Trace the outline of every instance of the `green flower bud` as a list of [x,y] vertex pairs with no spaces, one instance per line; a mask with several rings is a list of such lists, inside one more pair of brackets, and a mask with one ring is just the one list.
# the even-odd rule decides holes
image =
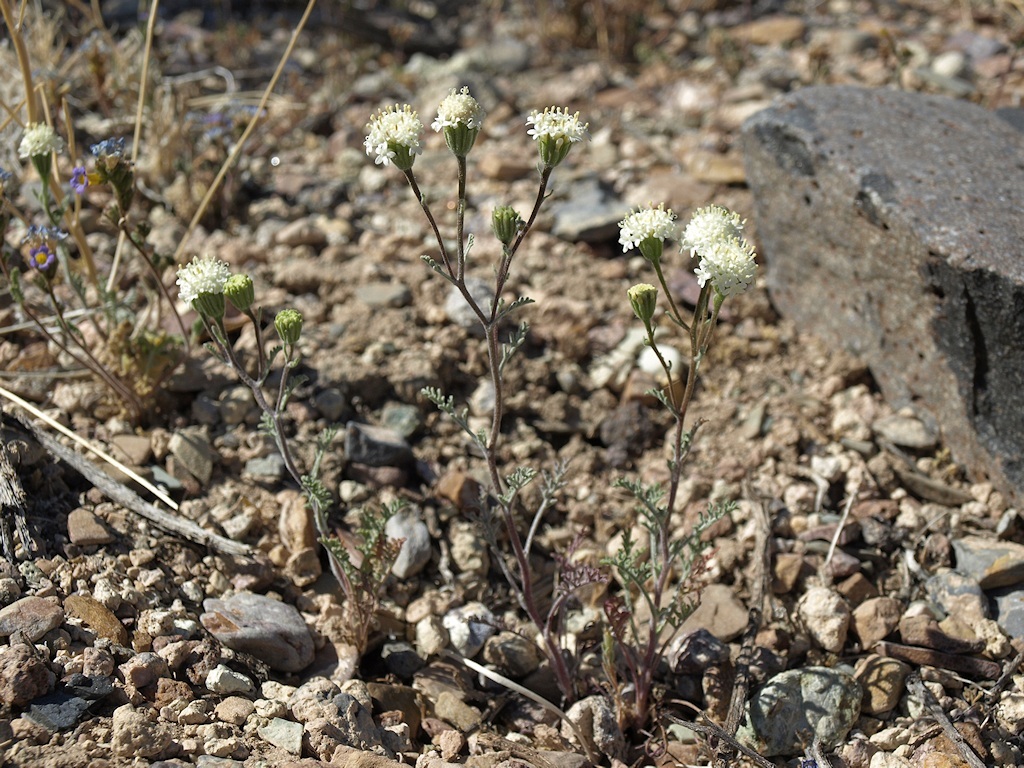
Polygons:
[[219,293],[201,292],[191,301],[191,305],[199,314],[208,319],[219,320],[223,318],[226,307],[223,293]]
[[274,321],[275,329],[282,341],[286,345],[291,346],[297,343],[301,334],[303,323],[303,318],[300,312],[294,309],[284,309],[277,314]]
[[443,132],[446,143],[451,152],[459,157],[466,157],[472,148],[479,133],[479,128],[471,128],[461,123],[454,126],[444,127]]
[[492,212],[492,229],[497,239],[506,246],[510,245],[525,225],[519,214],[510,206],[499,206]]
[[659,264],[663,251],[663,240],[657,237],[648,237],[641,241],[639,245],[640,253],[649,261],[655,265]]
[[627,294],[635,315],[643,322],[645,327],[649,327],[656,311],[658,290],[651,284],[642,283],[635,285],[628,289]]
[[238,274],[230,276],[224,285],[224,294],[234,307],[240,311],[245,312],[250,309],[255,299],[254,287],[252,279],[247,274]]

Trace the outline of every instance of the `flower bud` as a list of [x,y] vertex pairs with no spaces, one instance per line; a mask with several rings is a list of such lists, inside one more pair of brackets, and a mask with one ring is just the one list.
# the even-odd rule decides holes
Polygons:
[[525,225],[519,214],[510,206],[499,206],[492,212],[492,229],[497,239],[504,245],[509,246]]
[[241,312],[245,312],[250,309],[255,299],[255,293],[252,279],[246,274],[236,274],[228,278],[224,285],[224,294],[231,304]]
[[303,318],[300,312],[294,309],[283,309],[276,316],[274,322],[275,329],[284,344],[288,346],[292,346],[298,342],[301,334],[303,323]]
[[226,307],[223,293],[200,292],[191,302],[192,308],[201,315],[206,318],[216,320],[221,320],[224,316]]
[[635,285],[628,289],[627,294],[635,315],[643,322],[645,327],[649,327],[656,311],[658,290],[651,284],[642,283]]

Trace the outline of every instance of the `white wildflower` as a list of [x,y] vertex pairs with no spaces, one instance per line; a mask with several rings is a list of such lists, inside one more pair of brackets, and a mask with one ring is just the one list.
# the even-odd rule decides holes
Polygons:
[[742,293],[753,283],[756,275],[755,251],[744,239],[733,237],[711,242],[700,251],[701,260],[695,271],[699,284],[703,287],[709,280],[722,298]]
[[675,213],[670,209],[665,209],[663,202],[658,208],[651,207],[633,212],[628,215],[619,223],[620,233],[619,241],[622,246],[624,252],[641,246],[644,241],[653,238],[663,242],[676,236]]
[[177,283],[179,287],[179,295],[182,300],[191,305],[196,298],[203,294],[223,294],[225,284],[231,275],[228,265],[224,262],[208,256],[204,258],[197,257],[189,264],[177,270]]
[[452,89],[447,97],[439,104],[437,118],[432,122],[431,127],[435,132],[439,132],[446,127],[466,126],[466,128],[480,130],[485,113],[478,101],[470,95],[468,87],[464,86],[460,91]]
[[401,170],[405,171],[411,168],[416,154],[421,154],[420,136],[423,130],[423,125],[415,111],[408,105],[396,105],[381,110],[366,126],[368,133],[364,142],[367,155],[376,155],[375,163],[386,165],[393,163]]
[[571,114],[559,107],[549,107],[542,112],[534,111],[528,117],[527,124],[534,126],[527,132],[537,142],[543,164],[550,168],[559,164],[567,155],[573,143],[581,142],[589,137],[588,128],[590,123],[580,123],[579,112]]
[[47,123],[31,123],[26,126],[24,135],[19,146],[19,156],[24,159],[29,159],[34,157],[47,156],[53,152],[59,152],[63,147],[63,142],[54,129]]
[[710,245],[732,239],[742,239],[742,231],[745,223],[738,214],[720,206],[712,205],[696,210],[684,231],[679,250],[691,250],[691,256],[702,255]]

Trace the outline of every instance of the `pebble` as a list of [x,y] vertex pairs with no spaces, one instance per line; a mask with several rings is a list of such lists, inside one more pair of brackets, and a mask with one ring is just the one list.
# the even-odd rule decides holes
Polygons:
[[130,704],[125,704],[114,710],[111,724],[110,741],[114,754],[121,757],[132,758],[139,757],[143,758],[156,757],[165,751],[172,744],[172,733],[165,724],[154,722],[142,708],[137,710]]
[[336,387],[329,387],[315,394],[311,403],[323,417],[332,423],[337,422],[345,415],[349,408],[348,400],[343,391]]
[[679,634],[672,642],[667,657],[672,670],[678,674],[694,674],[701,673],[709,667],[720,665],[728,661],[730,656],[729,647],[706,629],[701,629]]
[[749,618],[747,609],[735,595],[731,587],[723,584],[710,584],[702,590],[700,602],[697,608],[686,620],[680,629],[681,633],[688,633],[702,628],[707,630],[720,641],[728,643],[740,636],[746,629]]
[[304,730],[302,724],[279,717],[274,717],[265,724],[257,728],[258,735],[267,742],[288,752],[295,755],[301,755],[302,749],[302,739]]
[[[625,755],[625,739],[617,720],[614,708],[604,695],[594,695],[582,699],[573,704],[566,712],[567,718],[573,721],[583,733],[583,737],[589,739],[595,747],[610,758],[614,764],[616,760],[622,760]],[[573,730],[564,722],[561,727],[561,736],[578,748],[582,748]]]
[[30,702],[47,693],[54,687],[55,676],[45,663],[34,651],[32,647],[25,644],[12,645],[0,652],[0,703],[6,706],[24,707]]
[[[444,308],[448,321],[482,336],[482,328],[477,316],[468,305],[460,290],[455,285],[449,285]],[[468,290],[483,311],[487,312],[493,300],[494,293],[493,286],[488,281],[474,277],[467,277],[465,283]]]
[[415,632],[416,646],[422,656],[427,657],[438,653],[448,646],[449,640],[449,635],[440,618],[430,615],[417,622]]
[[933,450],[936,446],[936,436],[934,432],[926,427],[924,423],[916,417],[895,414],[875,420],[872,425],[875,434],[897,446],[914,450],[925,451]]
[[371,308],[380,308],[384,307],[399,308],[407,306],[412,302],[412,293],[409,287],[399,282],[370,282],[357,287],[355,293],[356,298]]
[[205,682],[207,689],[214,693],[222,694],[247,693],[254,691],[253,682],[245,675],[235,671],[224,665],[218,665],[208,673]]
[[503,673],[514,678],[523,678],[538,669],[540,662],[536,645],[532,642],[518,634],[508,631],[503,631],[487,639],[483,651],[483,657],[486,662],[495,666]]
[[0,610],[0,637],[19,637],[24,641],[35,643],[48,632],[60,626],[64,621],[65,613],[61,606],[54,601],[34,596],[28,596],[18,600]]
[[128,631],[112,611],[93,597],[85,595],[74,594],[68,596],[64,602],[64,610],[68,616],[78,619],[98,636],[106,638],[119,645],[125,645],[128,641]]
[[862,703],[862,711],[873,716],[880,716],[893,710],[898,704],[904,692],[904,683],[910,668],[905,664],[897,660],[873,654],[858,661],[854,674],[855,679],[860,683],[864,690],[864,697]]
[[435,715],[440,719],[451,724],[464,733],[470,732],[478,728],[482,721],[482,714],[478,709],[469,705],[456,693],[449,691],[444,691],[438,697],[435,703]]
[[842,652],[845,643],[851,617],[849,606],[839,594],[823,587],[810,587],[798,602],[797,610],[806,629],[819,646],[834,653]]
[[926,580],[924,586],[930,602],[941,610],[944,615],[955,615],[968,623],[989,618],[988,599],[977,581],[956,571],[946,570],[937,573]]
[[412,644],[404,641],[384,643],[381,649],[381,657],[388,671],[400,679],[407,681],[412,679],[416,672],[420,670],[425,664],[424,660],[416,651]]
[[385,526],[385,532],[388,538],[403,541],[402,547],[392,567],[392,572],[398,579],[407,579],[421,572],[430,561],[432,554],[432,544],[429,530],[421,518],[418,510],[412,507],[405,507],[389,518]]
[[880,597],[866,600],[853,611],[851,619],[851,628],[860,640],[863,649],[868,649],[876,642],[885,638],[896,628],[902,614],[902,605],[898,600],[888,597]]
[[235,725],[240,725],[244,724],[247,718],[255,711],[255,707],[253,703],[250,699],[240,696],[229,696],[216,705],[214,710],[214,714],[220,721]]
[[278,230],[273,240],[278,244],[294,247],[302,245],[321,246],[327,243],[326,233],[311,218],[302,218],[288,223]]
[[487,639],[495,633],[494,616],[486,606],[477,602],[472,602],[450,610],[442,619],[443,627],[448,631],[450,644],[459,654],[472,659],[483,647]]
[[31,701],[31,706],[24,716],[51,732],[71,730],[90,706],[90,702],[83,698],[61,691],[56,691]]
[[184,467],[197,480],[204,485],[209,484],[217,454],[205,432],[202,428],[187,427],[173,433],[168,444],[168,450]]
[[69,538],[72,543],[82,546],[91,546],[105,544],[114,540],[114,535],[104,524],[100,518],[90,510],[80,507],[69,512],[67,525]]
[[278,453],[274,452],[266,456],[252,458],[245,463],[242,474],[243,478],[266,484],[272,485],[283,478],[286,470],[284,458]]
[[956,559],[956,570],[976,581],[982,590],[1013,586],[1024,582],[1024,545],[1006,541],[999,541],[978,536],[965,536],[953,540],[952,544]]
[[224,600],[209,598],[203,602],[205,612],[200,617],[201,624],[227,647],[248,653],[265,662],[273,669],[285,672],[298,672],[312,663],[314,656],[313,642],[304,620],[294,606],[252,592],[239,592]]
[[403,467],[409,465],[413,459],[412,449],[402,435],[391,429],[350,421],[346,424],[345,437],[345,454],[350,461],[374,467]]
[[765,757],[802,755],[806,743],[813,739],[824,749],[831,749],[840,744],[859,717],[863,692],[860,684],[850,675],[837,669],[813,666],[784,672],[772,678],[748,704],[748,718],[736,736],[741,742],[759,751]]
[[417,406],[400,402],[388,401],[381,410],[380,418],[382,426],[392,430],[407,440],[419,431],[423,423],[422,412]]
[[450,553],[453,563],[459,572],[483,576],[487,575],[490,565],[490,555],[488,546],[480,534],[478,526],[466,521],[453,521],[449,529]]

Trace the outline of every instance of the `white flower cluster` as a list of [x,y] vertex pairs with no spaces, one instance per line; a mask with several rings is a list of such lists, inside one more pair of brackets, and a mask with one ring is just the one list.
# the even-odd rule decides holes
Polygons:
[[742,236],[744,223],[736,213],[719,206],[712,205],[697,210],[684,231],[681,243],[681,250],[691,250],[691,257],[700,257],[699,266],[694,270],[702,287],[709,281],[723,297],[740,294],[752,284],[756,275],[755,250]]
[[555,141],[556,145],[561,145],[567,142],[572,143],[583,141],[589,137],[588,128],[590,123],[581,123],[579,119],[579,111],[572,115],[558,107],[548,107],[543,112],[533,111],[527,119],[527,124],[533,126],[527,133],[536,140],[550,139]]
[[435,132],[439,132],[446,127],[455,127],[462,124],[465,128],[480,130],[485,113],[478,101],[470,95],[468,87],[464,86],[460,91],[452,89],[448,96],[439,104],[437,118],[432,122],[431,127]]
[[388,165],[397,158],[397,148],[404,148],[405,154],[410,155],[421,154],[420,137],[423,130],[423,125],[415,111],[408,105],[400,106],[396,104],[380,111],[366,126],[368,133],[364,142],[367,155],[376,155],[375,164]]
[[19,146],[19,156],[24,159],[48,155],[53,152],[59,152],[63,147],[63,142],[54,129],[46,123],[31,123],[26,126],[24,135]]
[[628,215],[619,223],[620,233],[619,241],[622,246],[624,252],[639,247],[642,242],[651,238],[655,238],[663,242],[676,236],[675,213],[670,209],[666,209],[662,203],[658,208],[651,207],[633,212]]
[[201,294],[223,294],[225,284],[231,276],[230,267],[224,262],[208,256],[204,258],[196,257],[190,264],[178,269],[176,282],[179,287],[179,297],[189,305]]

